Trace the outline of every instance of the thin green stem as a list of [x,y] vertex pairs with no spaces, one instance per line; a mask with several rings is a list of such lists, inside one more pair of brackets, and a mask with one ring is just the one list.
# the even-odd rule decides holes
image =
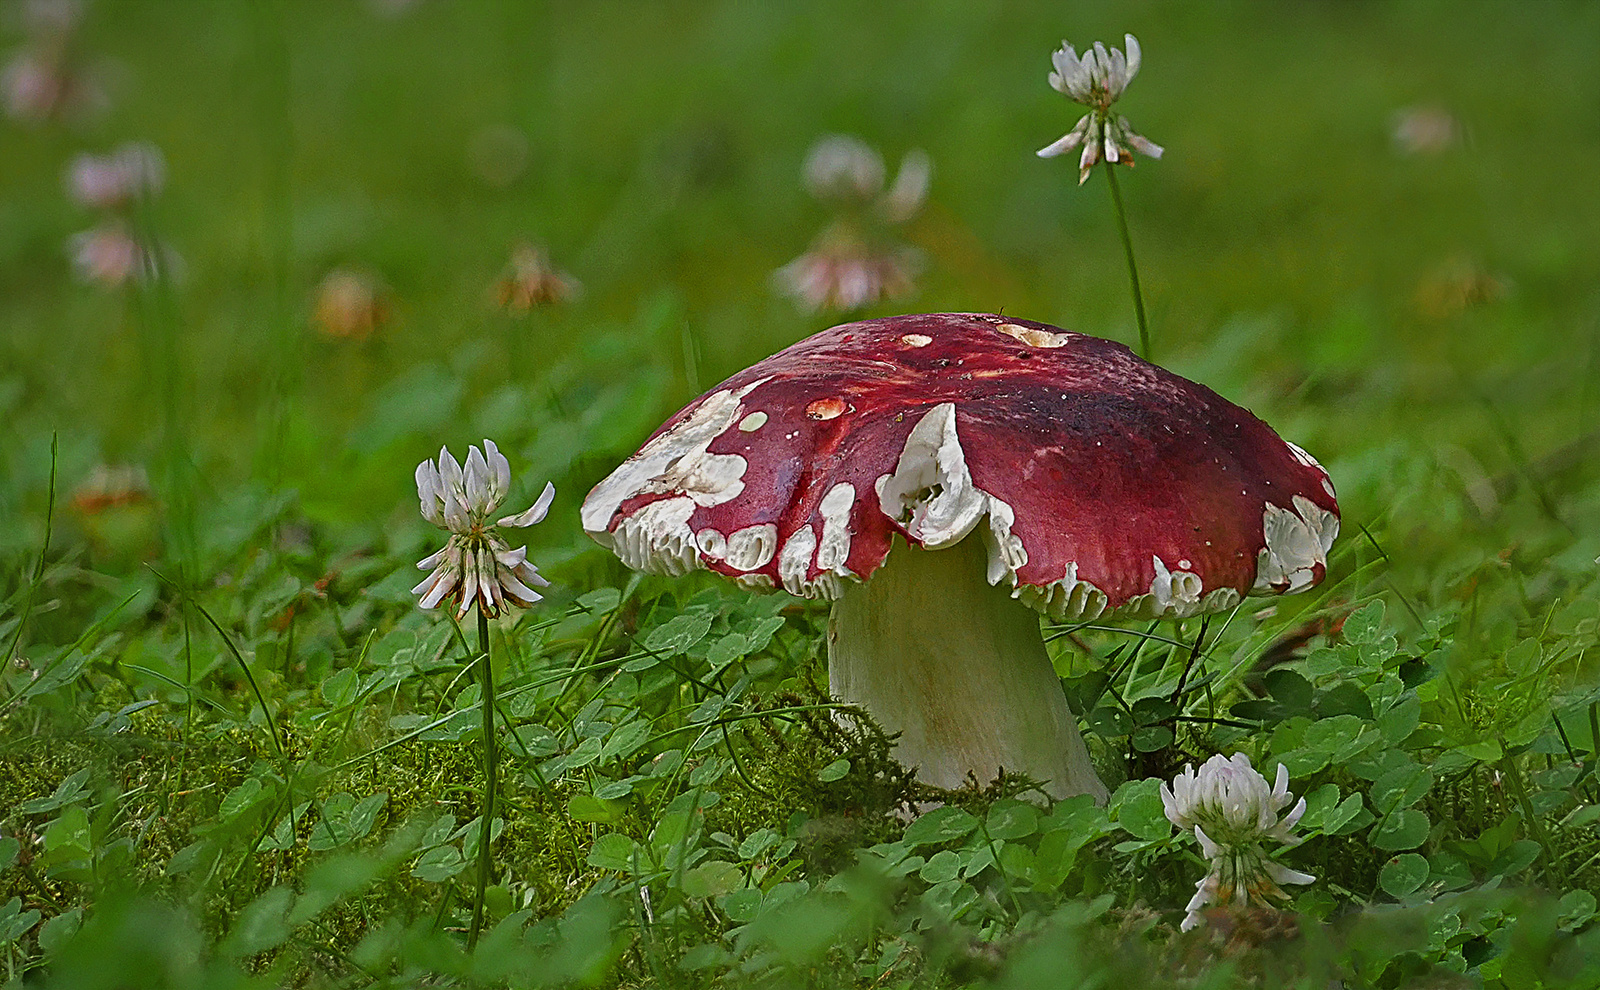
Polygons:
[[1115,163],[1105,160],[1105,168],[1130,276],[1130,282],[1140,337],[1140,356],[1147,360],[1152,357],[1146,315],[1135,257],[1117,177]]
[[[279,756],[286,758],[288,754],[270,709],[259,686],[249,666],[238,647],[216,619],[202,606],[190,597],[187,602],[213,627],[236,660],[257,701],[268,728],[270,737]],[[192,668],[186,673],[192,684]]]
[[300,341],[295,324],[290,293],[293,260],[294,164],[296,138],[293,114],[291,64],[285,24],[287,4],[278,0],[260,0],[253,4],[255,74],[260,83],[255,93],[256,129],[262,140],[261,235],[268,277],[265,322],[271,333],[271,348],[266,348],[267,392],[262,407],[259,457],[263,474],[273,487],[281,485],[285,471],[289,424],[300,387]]
[[477,878],[468,943],[469,949],[475,946],[483,925],[485,897],[491,868],[490,848],[493,816],[498,781],[494,718],[494,684],[490,656],[490,641],[487,615],[480,606],[478,613],[479,656],[477,663],[480,675],[484,770],[484,797],[481,812]]
[[39,557],[28,587],[22,610],[16,624],[15,633],[6,655],[6,661],[14,660],[17,655],[34,602],[36,592],[42,583],[53,529],[54,507],[56,498],[59,434],[53,430],[51,441],[51,463],[44,535]]
[[1551,890],[1558,891],[1564,889],[1563,878],[1558,876],[1556,865],[1559,859],[1554,850],[1552,841],[1543,821],[1536,813],[1528,796],[1526,787],[1514,757],[1506,754],[1500,762],[1504,777],[1509,783],[1530,830],[1539,844],[1543,854],[1545,879]]
[[182,747],[179,770],[179,789],[183,789],[183,783],[185,779],[192,735],[194,707],[192,629],[191,614],[187,600],[180,599],[179,606],[184,633],[185,681],[185,712]]
[[1591,702],[1588,710],[1589,722],[1591,732],[1590,753],[1592,758],[1600,758],[1600,701]]

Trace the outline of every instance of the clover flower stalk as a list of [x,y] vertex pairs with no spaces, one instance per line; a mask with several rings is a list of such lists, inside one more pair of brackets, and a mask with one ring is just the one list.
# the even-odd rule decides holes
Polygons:
[[[1166,816],[1179,829],[1192,830],[1211,868],[1196,885],[1196,893],[1187,905],[1182,930],[1188,931],[1203,923],[1202,909],[1209,905],[1244,907],[1250,903],[1270,907],[1269,898],[1287,899],[1279,884],[1310,884],[1316,878],[1273,861],[1264,847],[1270,841],[1291,849],[1303,840],[1292,831],[1306,810],[1306,800],[1288,793],[1288,770],[1280,763],[1273,786],[1251,766],[1248,756],[1239,752],[1230,758],[1217,755],[1206,761],[1197,772],[1187,765],[1169,786],[1163,781],[1160,789]],[[1280,818],[1278,813],[1293,802],[1293,807]]]
[[1097,42],[1080,57],[1073,46],[1065,42],[1052,56],[1053,70],[1048,77],[1050,86],[1090,110],[1066,135],[1036,153],[1042,158],[1055,157],[1079,150],[1080,185],[1086,181],[1095,165],[1104,162],[1129,271],[1143,357],[1150,359],[1150,349],[1146,317],[1134,254],[1115,168],[1116,164],[1134,165],[1135,153],[1159,160],[1165,149],[1134,131],[1126,117],[1112,114],[1111,105],[1118,100],[1141,66],[1141,50],[1133,34],[1125,35],[1126,53]]
[[423,609],[433,609],[450,599],[457,603],[456,618],[463,618],[476,607],[479,644],[477,666],[480,679],[485,789],[480,821],[477,882],[468,939],[469,947],[475,945],[483,925],[485,892],[488,886],[492,821],[498,783],[494,723],[494,685],[490,655],[488,619],[509,609],[530,607],[543,597],[529,586],[549,587],[528,559],[526,546],[512,549],[498,533],[498,526],[525,528],[544,520],[554,496],[554,484],[547,483],[538,500],[524,512],[488,522],[508,493],[511,478],[509,462],[492,441],[485,439],[482,450],[470,446],[465,468],[443,447],[436,462],[424,460],[415,474],[423,518],[451,532],[445,548],[419,562],[418,567],[432,572],[413,589]]

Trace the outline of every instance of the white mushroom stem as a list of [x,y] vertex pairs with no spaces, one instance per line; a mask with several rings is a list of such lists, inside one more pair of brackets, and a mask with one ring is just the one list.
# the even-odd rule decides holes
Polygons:
[[1038,614],[985,580],[986,554],[982,539],[968,538],[947,549],[927,550],[897,543],[886,562],[864,584],[849,582],[832,609],[828,634],[830,691],[839,700],[863,707],[888,731],[901,733],[894,754],[905,766],[918,768],[918,780],[943,788],[960,788],[972,774],[981,786],[989,783],[1003,770],[1022,773],[1044,783],[1044,790],[1057,799],[1087,792],[1103,803],[1108,793],[1096,774],[1041,637]]

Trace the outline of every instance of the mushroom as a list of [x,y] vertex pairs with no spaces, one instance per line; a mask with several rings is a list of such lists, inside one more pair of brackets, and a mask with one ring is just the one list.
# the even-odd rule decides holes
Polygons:
[[1121,344],[1027,320],[980,314],[930,314],[852,322],[816,334],[731,377],[669,419],[639,450],[592,490],[581,507],[583,528],[631,568],[674,575],[705,567],[748,588],[772,588],[833,602],[827,634],[830,692],[899,734],[895,755],[926,783],[945,788],[990,781],[1003,770],[1027,774],[1052,796],[1105,795],[1042,641],[1038,612],[1059,620],[1102,617],[1182,617],[1232,608],[1245,595],[1299,592],[1321,580],[1340,518],[1327,471],[1255,416],[1202,386],[1141,360]]

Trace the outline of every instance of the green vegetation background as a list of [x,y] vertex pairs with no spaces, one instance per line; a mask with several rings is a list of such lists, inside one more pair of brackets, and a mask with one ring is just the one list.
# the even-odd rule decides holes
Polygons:
[[[551,520],[530,534],[531,555],[556,582],[549,615],[627,577],[577,529],[584,492],[671,411],[727,375],[837,319],[802,313],[772,290],[772,271],[802,252],[828,218],[798,183],[803,154],[824,133],[855,133],[896,161],[910,148],[925,148],[935,165],[929,205],[905,232],[927,261],[914,298],[868,311],[1002,311],[1132,343],[1137,335],[1103,175],[1078,188],[1071,164],[1033,156],[1079,116],[1044,80],[1055,45],[1138,35],[1146,64],[1118,108],[1168,153],[1122,175],[1159,361],[1250,407],[1330,468],[1344,509],[1346,545],[1374,535],[1344,600],[1389,595],[1389,614],[1471,615],[1460,635],[1487,664],[1563,608],[1592,601],[1600,534],[1600,236],[1600,5],[1576,3],[677,3],[427,0],[387,18],[362,2],[95,1],[80,42],[107,82],[111,108],[88,122],[31,127],[0,121],[0,538],[14,618],[46,532],[53,433],[60,437],[50,576],[21,648],[35,659],[67,646],[137,589],[118,650],[170,655],[179,611],[145,564],[199,581],[209,604],[254,652],[284,648],[262,616],[309,595],[311,580],[225,605],[227,582],[249,583],[251,562],[277,554],[331,577],[340,628],[307,645],[312,681],[355,659],[365,632],[425,627],[406,615],[402,582],[431,535],[416,513],[410,470],[425,455],[492,436],[509,451],[524,502],[549,478],[559,487]],[[166,156],[169,179],[142,219],[185,263],[171,293],[108,292],[73,280],[67,239],[93,221],[62,189],[68,160],[128,140],[152,141]],[[317,284],[341,265],[369,270],[387,287],[391,316],[366,343],[320,336],[311,317]],[[585,287],[575,302],[514,318],[495,307],[492,287],[518,241],[541,242]],[[66,508],[73,489],[100,463],[147,465],[160,511],[107,521]],[[523,134],[528,159],[507,185],[485,181],[471,151],[487,127]],[[1438,151],[1406,154],[1391,136],[1401,113],[1439,107],[1459,128]],[[17,749],[44,724],[8,711],[0,725]],[[65,707],[93,717],[96,684],[87,676]],[[1594,681],[1580,649],[1559,691]],[[46,770],[20,798],[47,795],[68,773]],[[241,710],[250,707],[243,683],[222,684]],[[799,619],[788,661],[806,660]]]

